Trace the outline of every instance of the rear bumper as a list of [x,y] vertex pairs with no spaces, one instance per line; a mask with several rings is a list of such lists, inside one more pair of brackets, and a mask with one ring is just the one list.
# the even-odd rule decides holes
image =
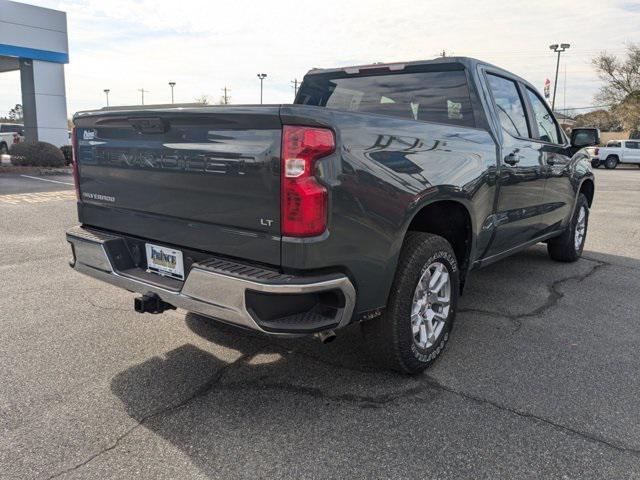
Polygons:
[[287,275],[271,270],[212,257],[192,264],[183,282],[147,272],[143,265],[136,266],[131,257],[125,237],[81,227],[75,227],[67,232],[67,239],[72,247],[73,255],[72,268],[84,274],[130,291],[142,294],[151,293],[157,294],[162,300],[176,307],[249,329],[274,334],[306,334],[343,327],[351,321],[356,299],[355,289],[349,279],[340,273],[312,277]]

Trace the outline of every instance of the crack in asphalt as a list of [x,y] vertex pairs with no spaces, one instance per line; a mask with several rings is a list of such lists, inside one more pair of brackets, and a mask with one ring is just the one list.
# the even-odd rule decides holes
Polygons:
[[[607,265],[614,266],[620,268],[633,270],[637,271],[640,270],[640,268],[634,265],[628,265],[630,264],[623,265],[618,263],[608,262],[607,262],[603,260],[587,256],[580,257],[587,261],[603,263]],[[630,260],[634,260],[636,259],[632,259]],[[598,252],[593,252],[596,253]]]
[[612,264],[598,260],[584,259],[595,264],[588,272],[580,274],[573,275],[556,280],[547,285],[548,295],[544,303],[530,311],[518,314],[478,308],[462,308],[457,311],[461,313],[476,313],[496,318],[505,318],[512,322],[515,327],[512,333],[519,331],[522,326],[522,320],[529,318],[538,316],[557,305],[561,299],[566,295],[558,289],[561,285],[569,281],[574,280],[581,282],[593,275],[602,268]]
[[333,395],[328,393],[320,388],[299,385],[283,382],[262,382],[264,377],[253,382],[236,383],[220,385],[219,391],[236,391],[275,390],[299,395],[303,395],[319,400],[350,404],[362,409],[381,408],[398,400],[425,401],[418,395],[430,389],[446,392],[477,404],[487,405],[504,412],[532,421],[539,422],[596,444],[624,453],[640,456],[640,449],[624,445],[590,433],[565,425],[535,414],[521,410],[478,396],[467,393],[442,384],[432,377],[425,375],[422,384],[397,392],[371,396],[351,394],[350,393]]
[[221,367],[211,376],[209,380],[200,385],[191,395],[178,403],[167,406],[146,415],[138,419],[135,419],[137,423],[118,436],[112,443],[96,452],[83,461],[47,477],[47,480],[52,480],[79,469],[87,465],[97,458],[115,449],[131,434],[140,427],[152,420],[171,414],[186,407],[192,402],[198,398],[205,396],[216,384],[220,382],[226,373],[233,367],[239,363],[247,360],[260,351],[258,350],[251,353],[245,353],[235,360]]
[[371,396],[348,393],[338,394],[330,394],[320,388],[297,385],[291,383],[281,382],[262,382],[263,378],[256,381],[249,382],[225,384],[220,386],[220,390],[235,391],[276,390],[299,395],[303,395],[322,400],[355,405],[361,408],[379,408],[384,405],[389,404],[401,399],[413,397],[422,392],[428,387],[421,385],[403,390],[399,392],[376,395]]
[[566,432],[580,437],[588,441],[602,445],[623,453],[631,454],[635,456],[640,456],[640,449],[613,442],[602,437],[567,426],[529,412],[521,410],[481,397],[464,392],[442,384],[429,375],[425,375],[425,379],[427,384],[433,387],[450,393],[475,403],[488,405],[502,411],[508,412],[522,418],[540,422]]

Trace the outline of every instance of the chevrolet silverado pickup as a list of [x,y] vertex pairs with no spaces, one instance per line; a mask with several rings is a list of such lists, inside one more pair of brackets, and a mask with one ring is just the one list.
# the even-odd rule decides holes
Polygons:
[[138,294],[133,304],[137,312],[157,313],[177,307],[223,322],[273,335],[315,335],[327,342],[347,324],[359,323],[374,360],[405,374],[421,372],[441,354],[449,339],[467,273],[540,242],[545,242],[552,260],[575,262],[582,254],[594,192],[594,178],[584,144],[569,141],[543,99],[530,83],[500,68],[470,58],[444,58],[436,60],[312,70],[306,75],[293,105],[219,106],[196,108],[140,107],[81,112],[74,116],[74,169],[80,225],[66,232],[73,252],[72,267],[82,273]]
[[608,169],[615,169],[620,164],[636,164],[640,166],[640,140],[613,140],[608,142],[605,147],[594,147],[591,153],[592,166],[598,168],[603,165]]

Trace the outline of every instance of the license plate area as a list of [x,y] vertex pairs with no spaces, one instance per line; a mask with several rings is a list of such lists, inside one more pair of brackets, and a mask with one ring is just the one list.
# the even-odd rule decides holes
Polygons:
[[145,244],[147,263],[147,271],[175,279],[184,280],[184,268],[183,255],[181,251],[171,248],[147,243]]

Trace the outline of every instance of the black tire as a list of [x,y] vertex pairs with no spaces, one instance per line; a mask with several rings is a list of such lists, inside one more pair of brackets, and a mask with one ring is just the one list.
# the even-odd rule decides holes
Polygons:
[[599,160],[597,161],[595,160],[591,162],[592,167],[595,168],[599,168],[600,166],[600,162]]
[[[406,374],[417,374],[429,367],[440,355],[447,344],[456,314],[460,284],[458,267],[455,255],[450,245],[444,238],[431,234],[419,232],[409,232],[404,243],[385,313],[381,316],[363,323],[362,331],[373,360],[381,366]],[[421,348],[415,339],[412,325],[412,308],[414,304],[414,294],[420,280],[428,268],[439,264],[446,268],[449,275],[449,304],[447,313],[440,331],[434,338],[430,347]],[[444,310],[442,306],[437,306],[441,314]]]
[[[575,262],[581,257],[586,239],[588,229],[589,209],[588,201],[584,194],[580,193],[569,225],[565,232],[558,237],[550,239],[547,243],[547,248],[549,256],[554,260],[562,262]],[[584,232],[580,243],[576,248],[576,229],[580,215],[581,209],[584,209],[585,218],[584,221]]]
[[6,143],[2,142],[1,144],[0,142],[0,155],[4,155],[8,154],[8,148]]
[[614,169],[617,167],[618,163],[618,158],[615,156],[612,155],[608,156],[605,162],[605,167],[608,169]]

